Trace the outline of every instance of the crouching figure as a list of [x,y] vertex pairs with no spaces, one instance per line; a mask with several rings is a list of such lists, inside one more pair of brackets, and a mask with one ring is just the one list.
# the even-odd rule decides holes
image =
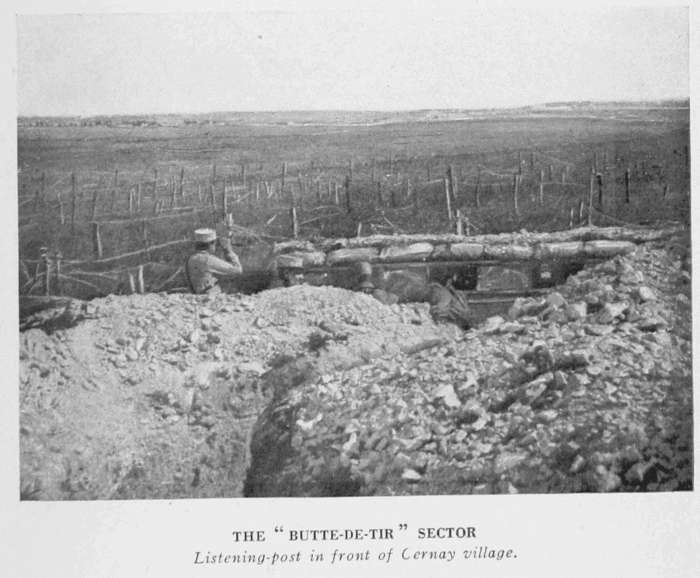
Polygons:
[[233,278],[243,271],[238,257],[232,250],[230,239],[225,237],[218,239],[218,244],[222,248],[225,260],[220,258],[215,255],[217,243],[217,234],[215,230],[206,228],[195,230],[195,252],[186,260],[185,271],[189,286],[191,291],[196,294],[213,293],[221,291],[216,278]]

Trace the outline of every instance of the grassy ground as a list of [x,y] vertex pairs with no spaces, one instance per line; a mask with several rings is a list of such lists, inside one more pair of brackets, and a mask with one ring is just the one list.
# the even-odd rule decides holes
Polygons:
[[[361,222],[363,234],[386,232],[454,231],[455,224],[447,219],[443,178],[449,165],[453,167],[457,188],[452,203],[470,222],[469,232],[495,232],[520,229],[549,230],[568,227],[572,213],[578,221],[580,201],[587,210],[590,170],[595,162],[603,180],[604,203],[599,207],[597,183],[594,196],[597,225],[688,218],[689,177],[686,157],[689,138],[687,110],[640,111],[631,116],[612,114],[512,117],[436,122],[400,122],[368,126],[260,124],[194,124],[152,127],[20,127],[18,138],[20,257],[35,260],[42,245],[62,252],[66,258],[91,259],[93,252],[91,221],[93,198],[97,200],[96,220],[100,221],[105,257],[187,236],[193,227],[214,224],[222,218],[222,187],[229,187],[229,209],[236,223],[271,238],[291,236],[290,203],[295,199],[302,237],[355,235]],[[174,206],[197,205],[202,213],[147,223],[145,239],[143,219],[154,216],[153,181],[157,175],[159,196],[169,208],[171,181],[178,187],[182,169],[184,198],[176,197]],[[264,198],[264,181],[277,190],[281,185],[282,163],[288,163],[285,191],[254,202],[255,186]],[[128,192],[141,183],[143,203],[132,218],[128,211]],[[352,160],[353,168],[348,212],[343,184]],[[521,171],[517,212],[513,204],[513,173]],[[236,203],[246,193],[231,188],[242,186],[241,165],[245,164],[249,196]],[[72,199],[71,170],[76,174],[75,224],[71,226]],[[625,202],[625,171],[630,168],[630,203]],[[215,208],[208,208],[214,164]],[[542,204],[538,195],[541,170],[545,181]],[[58,193],[64,206],[64,224],[60,223]],[[339,205],[334,204],[333,186],[339,187]],[[43,202],[35,203],[36,192],[44,188]],[[156,258],[171,260],[171,253]],[[132,222],[106,222],[131,218]]]

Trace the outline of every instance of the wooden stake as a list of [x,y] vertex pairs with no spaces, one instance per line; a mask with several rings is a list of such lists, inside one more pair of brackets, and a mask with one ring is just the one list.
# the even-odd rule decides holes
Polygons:
[[136,191],[136,207],[138,211],[140,211],[142,206],[142,198],[143,188],[141,183],[138,183]]
[[44,271],[45,275],[44,282],[44,292],[46,296],[49,296],[51,291],[51,274],[50,259],[48,254],[48,250],[45,246],[40,249],[40,257],[44,264]]
[[286,184],[287,172],[287,162],[283,162],[282,169],[281,186],[283,192]]
[[628,167],[625,171],[624,179],[625,185],[625,203],[628,204],[630,203],[630,168]]
[[346,209],[348,213],[352,211],[352,204],[351,199],[350,186],[351,180],[349,175],[347,175],[344,182],[345,195],[346,205]]
[[71,172],[71,232],[74,233],[75,227],[76,210],[77,206],[76,205],[77,201],[76,196],[76,181],[75,172]]
[[110,213],[114,211],[114,209],[116,202],[118,183],[118,169],[115,169],[114,176],[112,192],[110,204],[110,210],[109,208]]
[[103,249],[100,231],[100,224],[96,222],[92,222],[93,244],[93,250],[95,259],[100,260],[103,256]]
[[143,294],[145,293],[144,272],[144,267],[143,265],[139,265],[137,271],[137,273],[138,293]]
[[381,181],[377,181],[376,184],[376,202],[378,207],[383,207],[384,205],[384,201],[382,193],[382,185]]
[[475,206],[479,209],[481,202],[480,203],[481,176],[481,168],[479,165],[477,168],[477,177],[475,189]]
[[62,255],[60,251],[55,253],[55,281],[56,291],[59,296],[62,295],[61,268]]
[[292,226],[292,237],[296,239],[299,233],[299,227],[296,208],[294,205],[290,209],[290,214]]
[[456,214],[456,233],[459,237],[463,235],[463,222],[461,210],[457,209]]
[[97,210],[98,194],[98,190],[96,187],[93,192],[92,202],[91,215],[91,220],[94,220],[96,218]]
[[62,200],[62,196],[60,191],[58,191],[57,194],[57,199],[59,207],[59,217],[60,223],[61,225],[65,225],[65,216],[64,205]]
[[544,204],[544,169],[540,169],[539,178],[539,192],[538,196],[539,204],[542,205]]
[[131,272],[128,272],[128,277],[130,290],[131,294],[137,293],[136,292],[136,285],[135,281],[134,276]]
[[516,215],[520,214],[519,213],[518,201],[519,193],[520,176],[517,172],[513,176],[513,186],[512,190],[513,194],[513,208]]
[[40,185],[35,194],[34,207],[35,213],[38,209],[40,202],[43,202],[44,198],[46,179],[45,172],[42,172],[40,180]]
[[598,207],[602,212],[603,208],[603,177],[601,173],[597,173],[596,178],[598,190]]
[[458,195],[458,186],[456,177],[453,165],[449,165],[447,173],[448,178],[449,190],[449,194],[451,194],[451,198],[452,202],[457,203]]
[[154,176],[153,181],[153,197],[154,205],[157,204],[158,200],[158,172],[157,168],[154,168],[153,171]]
[[179,192],[178,190],[181,201],[184,201],[184,167],[181,167],[179,177],[179,188],[178,186]]
[[247,189],[247,168],[245,163],[244,162],[241,166],[241,183],[244,188]]
[[591,169],[589,180],[589,185],[588,208],[588,219],[587,223],[589,227],[593,225],[593,202],[594,186],[594,182],[595,172]]
[[445,194],[446,204],[447,219],[452,223],[453,217],[451,200],[450,189],[450,184],[448,178],[444,178],[443,181]]

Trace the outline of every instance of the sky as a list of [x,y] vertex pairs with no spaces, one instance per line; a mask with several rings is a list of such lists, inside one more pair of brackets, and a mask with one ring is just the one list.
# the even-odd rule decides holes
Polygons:
[[390,110],[503,107],[571,100],[651,100],[689,97],[688,14],[684,7],[553,8],[490,9],[484,3],[460,10],[329,11],[145,14],[25,15],[17,16],[17,91],[19,116],[176,113],[271,110]]

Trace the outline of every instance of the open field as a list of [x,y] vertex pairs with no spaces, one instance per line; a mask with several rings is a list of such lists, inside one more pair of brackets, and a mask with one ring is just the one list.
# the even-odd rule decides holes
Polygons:
[[[476,114],[419,113],[271,113],[157,118],[146,126],[132,126],[119,119],[92,126],[28,126],[49,123],[22,119],[18,131],[19,207],[19,251],[25,272],[20,271],[21,292],[40,292],[37,274],[42,246],[85,268],[105,270],[144,263],[179,264],[185,240],[195,226],[219,224],[228,213],[236,225],[236,241],[248,269],[263,267],[266,242],[297,236],[307,238],[365,235],[375,233],[449,232],[462,231],[467,234],[525,230],[560,230],[585,222],[602,225],[689,219],[689,121],[687,108],[583,107]],[[100,265],[98,261],[141,250],[140,254]],[[183,242],[158,249],[160,245],[179,240]]]

